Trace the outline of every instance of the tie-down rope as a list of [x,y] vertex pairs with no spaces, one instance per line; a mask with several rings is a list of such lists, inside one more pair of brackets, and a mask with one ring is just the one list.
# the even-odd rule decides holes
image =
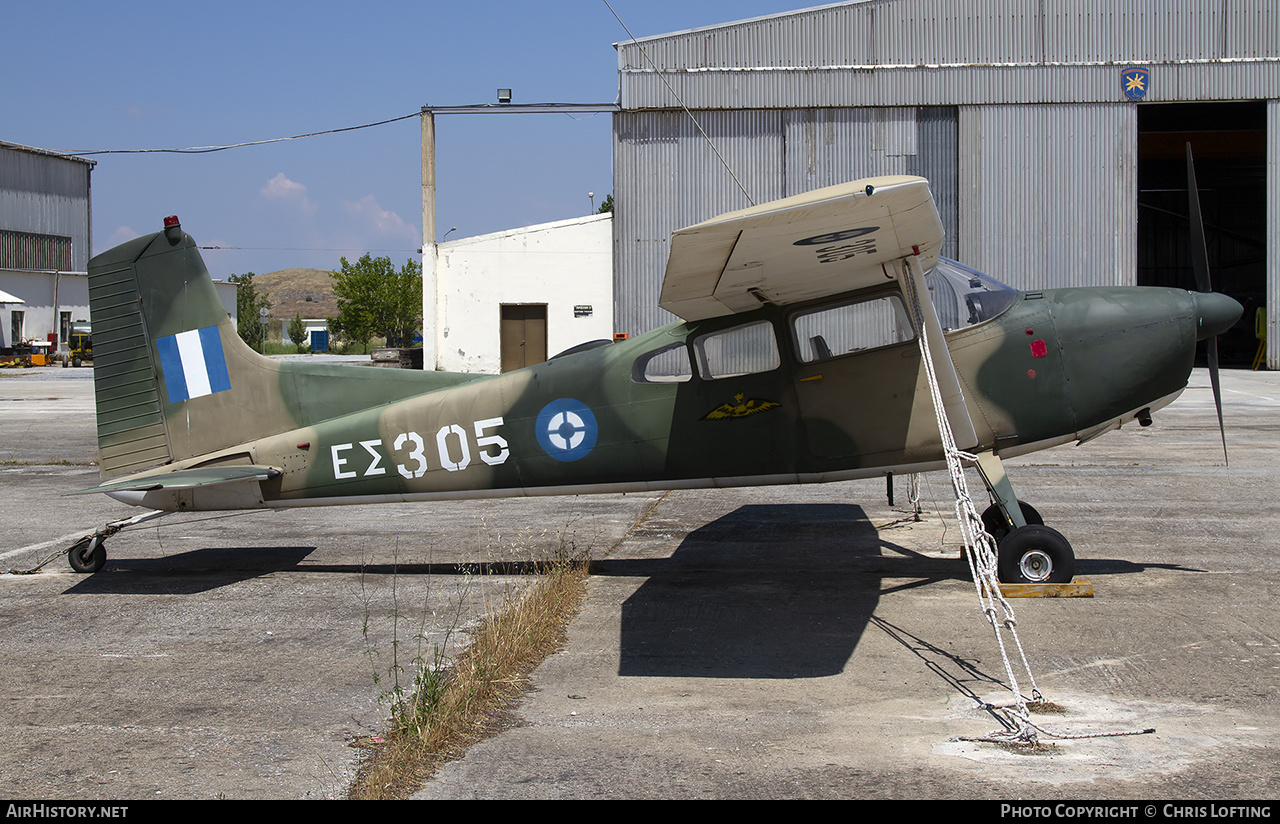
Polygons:
[[1005,720],[1008,728],[979,737],[958,736],[957,740],[1011,743],[1033,746],[1039,743],[1039,733],[1058,739],[1073,739],[1154,733],[1152,728],[1106,733],[1065,734],[1048,732],[1032,723],[1026,698],[1019,687],[1002,630],[1006,631],[1015,647],[1031,687],[1031,700],[1036,703],[1044,703],[1016,630],[1017,622],[1013,609],[1001,592],[998,579],[998,552],[995,540],[986,530],[969,493],[964,473],[964,462],[977,465],[978,457],[958,449],[945,409],[930,349],[923,305],[917,286],[918,262],[913,259],[903,259],[900,279],[911,309],[949,473],[956,499],[956,512],[965,545],[970,548],[966,555],[983,613],[992,627],[999,647],[1014,700],[1012,705],[985,704],[986,709],[998,712]]
[[[970,550],[966,554],[983,613],[992,627],[1000,650],[1014,699],[1013,706],[988,707],[1002,712],[1012,730],[991,734],[991,739],[1032,744],[1038,743],[1037,729],[1031,722],[1026,699],[1019,687],[1002,629],[1010,636],[1030,683],[1032,700],[1043,701],[1016,631],[1016,616],[999,589],[997,553],[994,539],[986,530],[968,491],[963,462],[977,464],[977,457],[958,449],[944,406],[931,354],[923,309],[914,273],[903,270],[901,280],[918,332],[917,336],[956,502],[956,512],[965,544]],[[902,267],[911,267],[915,261],[903,260]]]

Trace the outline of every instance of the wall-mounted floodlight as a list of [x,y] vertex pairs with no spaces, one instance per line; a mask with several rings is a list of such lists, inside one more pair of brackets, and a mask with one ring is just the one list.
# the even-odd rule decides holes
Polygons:
[[498,89],[497,93],[498,103],[507,104],[511,102],[512,96],[511,89]]

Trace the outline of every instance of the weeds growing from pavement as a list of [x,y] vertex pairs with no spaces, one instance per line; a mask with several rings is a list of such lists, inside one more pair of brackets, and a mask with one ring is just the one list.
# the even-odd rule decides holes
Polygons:
[[[353,799],[403,799],[423,784],[438,766],[462,754],[466,747],[503,727],[507,712],[526,688],[530,671],[563,643],[566,626],[578,609],[585,587],[590,558],[577,552],[561,533],[555,558],[533,565],[533,583],[506,591],[502,604],[487,610],[485,619],[472,631],[462,626],[462,598],[457,599],[456,611],[446,617],[443,638],[430,643],[427,636],[433,613],[425,604],[413,642],[412,677],[401,664],[401,640],[393,634],[385,681],[374,663],[374,678],[390,710],[389,729],[360,770],[347,796]],[[471,634],[471,643],[454,658],[448,653],[450,643],[463,631]],[[375,663],[378,656],[368,640],[369,613],[366,599],[366,655]]]

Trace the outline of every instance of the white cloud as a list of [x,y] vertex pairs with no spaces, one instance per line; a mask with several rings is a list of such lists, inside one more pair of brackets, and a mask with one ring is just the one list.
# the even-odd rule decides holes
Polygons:
[[310,214],[317,210],[317,206],[306,195],[307,189],[305,185],[289,179],[281,172],[267,182],[260,190],[260,194],[266,198],[296,205],[301,211]]
[[404,221],[395,211],[383,210],[371,193],[355,202],[345,201],[343,205],[346,212],[354,218],[371,227],[382,237],[403,238],[415,245],[420,245],[420,229]]
[[131,227],[122,225],[117,228],[108,238],[106,248],[112,248],[140,236],[138,232],[134,231]]

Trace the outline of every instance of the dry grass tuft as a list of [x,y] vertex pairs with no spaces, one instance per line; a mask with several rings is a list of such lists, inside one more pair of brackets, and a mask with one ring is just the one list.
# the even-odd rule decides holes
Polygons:
[[462,756],[469,746],[505,728],[508,713],[527,686],[529,673],[545,658],[563,645],[567,625],[577,611],[585,590],[588,559],[560,559],[504,607],[488,617],[475,632],[473,644],[433,681],[432,696],[414,696],[411,709],[397,713],[384,742],[375,746],[347,794],[351,800],[385,800],[406,798],[424,784],[441,765]]

